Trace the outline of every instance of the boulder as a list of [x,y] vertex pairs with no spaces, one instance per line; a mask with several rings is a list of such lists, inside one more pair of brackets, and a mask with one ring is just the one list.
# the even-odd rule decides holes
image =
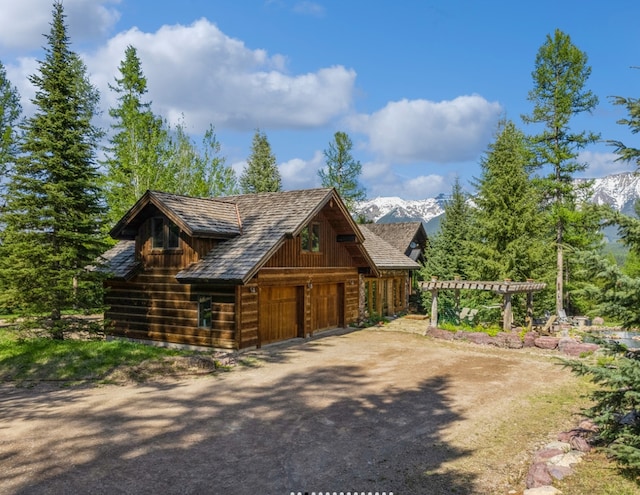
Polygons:
[[565,477],[573,474],[573,469],[569,467],[553,465],[548,467],[548,471],[552,478],[559,480],[565,479]]
[[573,450],[585,453],[590,451],[591,447],[587,440],[580,436],[575,436],[570,439],[570,444]]
[[604,319],[601,317],[594,317],[592,320],[592,325],[599,326],[605,325],[604,324]]
[[552,486],[542,486],[536,488],[526,489],[522,495],[560,495],[563,493],[556,488]]
[[524,347],[535,347],[535,339],[539,337],[539,333],[532,331],[531,332],[527,332],[524,337],[523,344]]
[[530,468],[526,477],[526,488],[534,488],[551,485],[552,483],[552,478],[548,470],[546,462],[537,462],[532,464]]
[[536,347],[544,349],[548,349],[552,350],[557,348],[560,339],[556,337],[544,336],[536,338],[534,342]]
[[452,332],[434,327],[429,327],[425,333],[426,336],[430,336],[434,338],[442,339],[447,340],[453,340],[454,336]]
[[501,332],[496,336],[496,340],[499,346],[514,349],[519,349],[523,347],[523,342],[518,332]]
[[536,452],[533,463],[542,462],[547,460],[553,457],[564,454],[566,450],[557,449],[559,448],[545,448]]
[[560,342],[558,348],[563,353],[573,357],[578,357],[584,354],[596,352],[599,348],[598,344],[591,343],[582,343],[574,341],[569,342]]
[[465,335],[465,340],[469,341],[476,344],[485,345],[495,345],[495,339],[487,334],[482,332],[470,332]]

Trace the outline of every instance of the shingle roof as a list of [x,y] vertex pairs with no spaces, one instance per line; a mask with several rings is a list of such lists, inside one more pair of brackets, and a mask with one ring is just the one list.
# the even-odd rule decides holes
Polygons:
[[225,197],[226,201],[234,202],[238,208],[242,223],[242,235],[221,243],[200,260],[177,274],[176,278],[181,281],[198,280],[222,280],[241,283],[251,278],[288,237],[296,236],[308,222],[334,195],[334,189],[323,188],[306,190],[255,194]]
[[[104,264],[104,268],[115,278],[129,278],[137,269],[142,264],[135,260],[135,241],[127,240],[120,240],[117,244],[102,255],[99,261]],[[100,270],[104,269],[101,266]]]
[[381,238],[393,246],[402,253],[406,252],[415,236],[418,231],[422,226],[421,222],[401,222],[397,223],[383,223],[365,224],[369,231]]
[[143,197],[130,209],[111,231],[113,237],[119,239],[133,239],[137,233],[139,214],[143,209],[153,205],[192,237],[203,237],[227,238],[239,235],[242,230],[237,208],[235,203],[224,198],[197,198],[154,191],[147,191]]
[[366,249],[377,268],[382,269],[392,269],[415,270],[422,266],[404,254],[404,250],[401,251],[375,234],[370,228],[372,224],[358,225],[365,238],[364,245]]

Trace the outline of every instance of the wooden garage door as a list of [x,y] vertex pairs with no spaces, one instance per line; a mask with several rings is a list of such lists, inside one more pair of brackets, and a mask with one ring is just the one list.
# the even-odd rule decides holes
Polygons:
[[343,326],[343,313],[342,284],[319,284],[313,286],[311,297],[312,313],[312,331],[334,328]]
[[259,324],[260,340],[262,344],[294,338],[299,336],[300,320],[301,313],[300,308],[301,295],[302,289],[297,287],[261,287],[259,295]]

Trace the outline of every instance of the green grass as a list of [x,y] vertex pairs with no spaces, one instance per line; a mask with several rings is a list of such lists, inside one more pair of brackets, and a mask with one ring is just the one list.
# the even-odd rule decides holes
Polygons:
[[185,353],[181,351],[122,341],[72,340],[54,340],[46,337],[20,338],[12,329],[0,329],[0,380],[17,382],[50,380],[72,382],[103,379],[118,366],[134,366],[146,360]]

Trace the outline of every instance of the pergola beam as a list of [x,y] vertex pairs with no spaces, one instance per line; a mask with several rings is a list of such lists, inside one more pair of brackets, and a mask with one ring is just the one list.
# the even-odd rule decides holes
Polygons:
[[533,292],[542,290],[546,288],[546,283],[536,282],[529,280],[525,282],[514,282],[510,280],[498,281],[471,281],[455,280],[439,281],[435,277],[430,281],[421,282],[421,289],[424,291],[430,291],[432,295],[432,305],[430,323],[432,327],[437,326],[438,316],[438,304],[437,299],[439,290],[455,290],[457,297],[460,290],[475,290],[492,291],[503,296],[503,330],[509,331],[513,322],[513,315],[511,301],[511,295],[518,293],[527,293],[527,324],[530,329],[533,321]]

